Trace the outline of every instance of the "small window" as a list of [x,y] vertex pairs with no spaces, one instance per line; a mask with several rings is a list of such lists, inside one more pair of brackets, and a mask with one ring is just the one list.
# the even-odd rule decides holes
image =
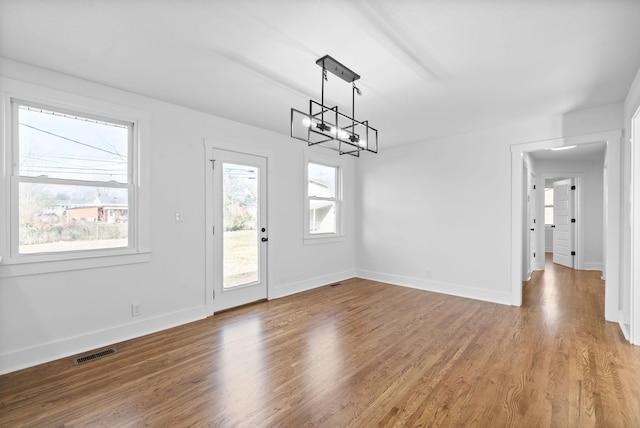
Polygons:
[[552,187],[550,188],[545,188],[545,194],[544,192],[545,198],[545,224],[550,225],[554,224],[554,188]]
[[11,202],[13,215],[11,222],[11,253],[15,256],[55,254],[132,247],[131,201],[135,200],[132,155],[134,144],[134,123],[128,122],[12,100],[14,142]]
[[341,234],[340,167],[309,161],[307,165],[306,213],[307,235],[311,237],[332,236]]

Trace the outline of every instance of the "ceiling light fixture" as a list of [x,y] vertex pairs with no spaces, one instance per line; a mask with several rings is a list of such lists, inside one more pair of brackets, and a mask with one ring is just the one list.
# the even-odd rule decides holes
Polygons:
[[576,145],[571,145],[569,146],[564,146],[560,147],[552,148],[549,150],[555,151],[559,151],[572,149],[578,146]]
[[[347,154],[359,157],[361,151],[378,152],[378,131],[370,126],[367,121],[359,121],[355,119],[355,94],[361,95],[361,90],[355,86],[355,82],[360,76],[340,63],[329,55],[325,55],[315,62],[322,67],[322,79],[321,102],[310,100],[308,113],[292,108],[291,113],[291,137],[307,142],[309,146],[317,145],[338,151],[341,155]],[[324,88],[328,70],[348,83],[352,83],[352,111],[350,116],[338,111],[338,106],[330,107],[324,105]]]

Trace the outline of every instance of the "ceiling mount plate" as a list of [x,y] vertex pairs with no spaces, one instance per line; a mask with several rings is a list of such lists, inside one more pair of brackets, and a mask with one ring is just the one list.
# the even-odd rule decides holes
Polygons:
[[327,54],[316,61],[316,65],[317,64],[325,69],[349,83],[353,82],[359,79],[360,77],[359,75],[348,68]]

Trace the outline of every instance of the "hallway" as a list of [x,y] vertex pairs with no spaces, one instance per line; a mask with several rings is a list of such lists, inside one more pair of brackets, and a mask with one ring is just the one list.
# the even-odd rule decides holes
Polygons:
[[533,272],[531,280],[525,283],[523,291],[523,306],[540,312],[548,328],[558,331],[562,331],[572,326],[584,329],[588,323],[593,328],[602,328],[604,324],[604,282],[601,278],[602,272],[571,269],[558,264],[554,264],[552,260],[552,253],[545,253],[545,270]]

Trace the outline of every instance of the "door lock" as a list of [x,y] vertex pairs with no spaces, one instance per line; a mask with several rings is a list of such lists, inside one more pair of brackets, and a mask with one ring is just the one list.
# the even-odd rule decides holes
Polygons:
[[261,240],[263,242],[267,242],[268,240],[268,238],[264,237],[262,237]]

